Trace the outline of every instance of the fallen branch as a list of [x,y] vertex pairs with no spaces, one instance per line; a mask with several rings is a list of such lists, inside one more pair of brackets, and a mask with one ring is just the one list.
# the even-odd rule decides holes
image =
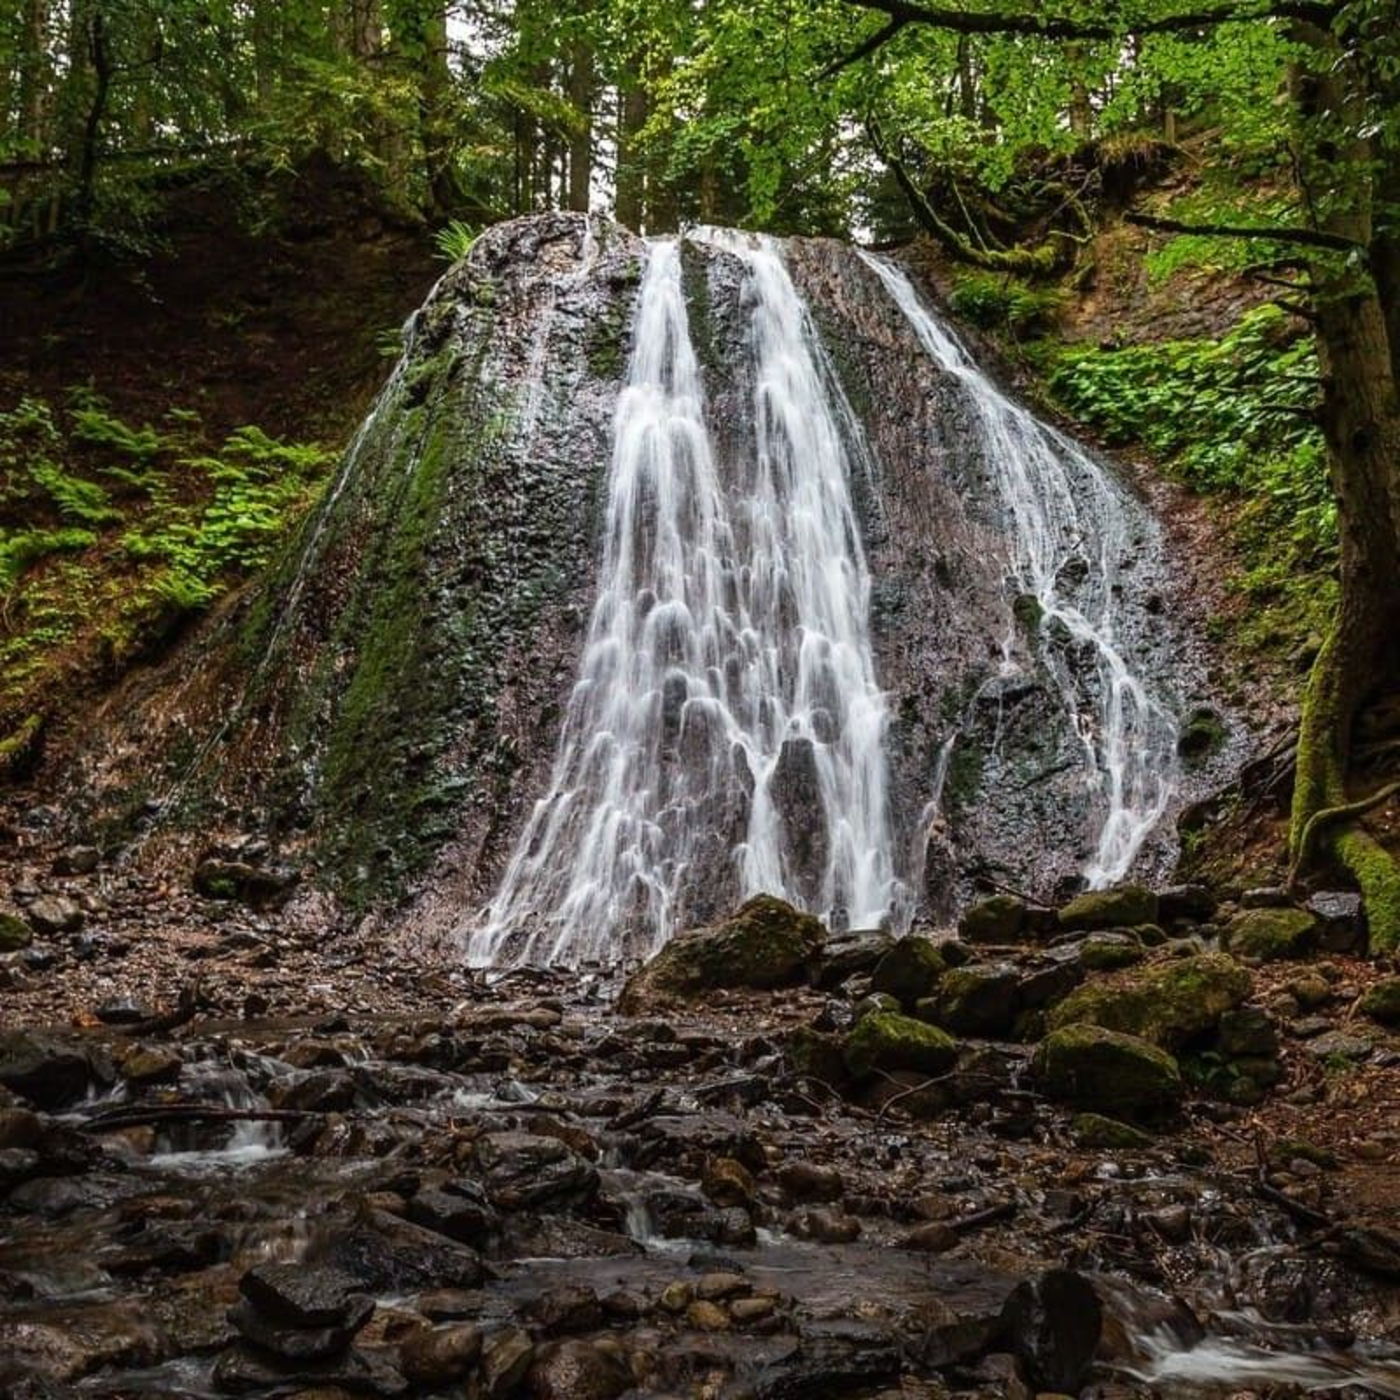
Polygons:
[[99,1133],[140,1126],[157,1126],[175,1122],[272,1122],[297,1121],[322,1116],[317,1110],[282,1110],[267,1108],[241,1108],[201,1103],[174,1103],[113,1110],[85,1121],[82,1125],[84,1131]]
[[205,1001],[202,989],[198,983],[187,983],[180,990],[176,1005],[173,1009],[133,1023],[117,1027],[117,1033],[126,1036],[147,1036],[164,1034],[192,1020]]

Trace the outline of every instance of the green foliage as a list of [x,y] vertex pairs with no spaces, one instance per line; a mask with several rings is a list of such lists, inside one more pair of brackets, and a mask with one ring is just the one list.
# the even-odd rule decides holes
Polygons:
[[973,272],[960,276],[949,296],[949,305],[958,316],[984,329],[1020,336],[1044,332],[1053,324],[1064,303],[1064,293],[1057,287],[1035,287],[1011,275],[986,272]]
[[1161,342],[1108,350],[1087,346],[1037,348],[1051,393],[1066,411],[1096,429],[1111,446],[1145,445],[1188,486],[1230,501],[1245,563],[1237,585],[1254,605],[1241,636],[1251,646],[1288,650],[1324,627],[1335,597],[1334,572],[1338,546],[1337,506],[1328,478],[1323,437],[1310,413],[1319,387],[1314,341],[1276,307],[1266,306],[1249,313],[1222,339]]
[[4,630],[0,634],[0,720],[34,707],[62,654],[98,647],[106,665],[121,664],[174,617],[203,609],[239,580],[262,566],[313,498],[331,460],[317,445],[281,442],[252,425],[234,430],[214,451],[206,451],[198,416],[178,409],[166,414],[163,429],[131,427],[91,391],[79,391],[64,414],[43,401],[27,397],[0,416],[0,458],[5,486],[0,491],[0,594],[4,595]]
[[454,219],[434,234],[434,243],[440,255],[450,264],[454,264],[465,258],[469,253],[480,231],[460,221]]

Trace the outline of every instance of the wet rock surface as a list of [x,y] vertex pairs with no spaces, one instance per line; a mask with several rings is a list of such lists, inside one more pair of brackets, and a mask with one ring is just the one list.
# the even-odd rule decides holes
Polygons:
[[[350,944],[309,946],[288,913],[153,889],[106,868],[56,877],[43,866],[32,877],[102,911],[13,953],[0,1088],[0,1393],[23,1397],[271,1396],[720,1397],[978,1397],[1065,1394],[1116,1400],[1186,1397],[1400,1394],[1400,1246],[1393,1225],[1400,1194],[1400,1046],[1389,1023],[1396,969],[1346,956],[1245,965],[1215,950],[1210,926],[1173,909],[1171,941],[1131,938],[1142,960],[1123,970],[1094,967],[1084,949],[1118,930],[1068,930],[1032,907],[981,929],[977,942],[817,933],[822,947],[783,987],[710,987],[698,1004],[620,1014],[619,981],[593,971],[480,976]],[[1063,1094],[1052,1050],[1065,1035],[1132,1049],[1160,1078],[1108,1103],[1098,1071]],[[89,959],[75,940],[88,931],[125,949]],[[1074,1011],[1113,1003],[1132,1013],[1120,1027]],[[35,948],[54,960],[40,975],[25,959]]]

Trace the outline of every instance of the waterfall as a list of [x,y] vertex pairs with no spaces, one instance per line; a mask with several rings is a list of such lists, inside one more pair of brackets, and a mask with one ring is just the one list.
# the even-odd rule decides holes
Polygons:
[[[1126,494],[1083,449],[1005,396],[977,367],[954,335],[922,304],[904,271],[885,259],[862,253],[863,261],[876,273],[932,360],[961,385],[972,410],[980,455],[993,471],[1010,525],[1007,573],[1014,590],[1034,597],[1040,613],[1039,653],[1060,692],[1082,746],[1086,780],[1097,794],[1102,820],[1095,854],[1083,874],[1092,888],[1109,885],[1126,875],[1145,839],[1164,814],[1177,780],[1176,721],[1168,708],[1133,670],[1115,638],[1115,601],[1133,530],[1143,525],[1143,513],[1131,510]],[[1091,655],[1092,666],[1075,665],[1075,654]]]
[[735,238],[725,245],[745,264],[753,399],[751,450],[718,462],[705,421],[700,368],[690,339],[677,242],[651,244],[638,302],[626,382],[617,405],[598,592],[546,794],[535,806],[468,953],[472,963],[581,961],[655,950],[685,918],[723,898],[770,891],[824,915],[841,908],[857,923],[875,923],[890,910],[896,894],[889,840],[884,754],[885,702],[876,680],[867,626],[869,578],[847,488],[849,465],[810,321],[774,243]]

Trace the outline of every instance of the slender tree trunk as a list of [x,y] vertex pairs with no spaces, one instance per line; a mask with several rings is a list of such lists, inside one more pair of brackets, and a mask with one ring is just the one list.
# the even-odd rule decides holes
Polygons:
[[571,56],[569,98],[578,116],[579,124],[572,136],[569,146],[569,172],[568,207],[573,211],[587,212],[590,207],[593,148],[594,57],[591,45],[581,39],[574,43]]
[[47,151],[49,134],[47,118],[52,77],[49,0],[26,0],[22,43],[19,56],[17,94],[18,133],[21,144],[36,156],[42,156]]
[[647,121],[648,109],[646,92],[639,88],[628,88],[620,91],[615,210],[618,221],[628,228],[640,231],[643,223],[645,199],[645,165],[640,146],[640,134]]

